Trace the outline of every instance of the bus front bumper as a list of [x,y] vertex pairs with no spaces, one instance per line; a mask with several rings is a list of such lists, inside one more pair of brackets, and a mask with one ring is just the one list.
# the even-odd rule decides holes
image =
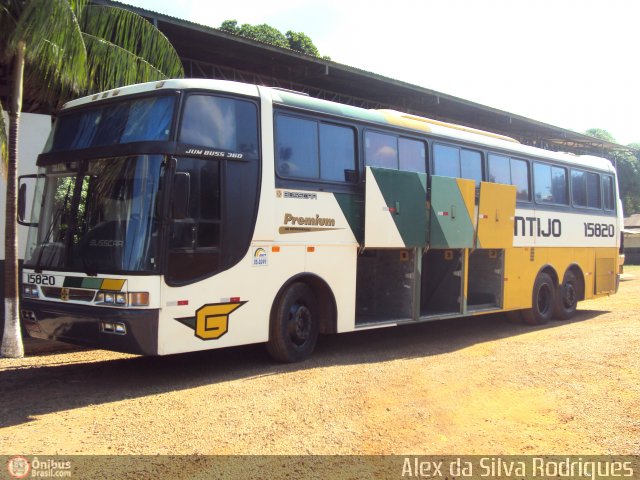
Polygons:
[[151,309],[105,308],[25,299],[21,299],[21,318],[31,337],[58,341],[83,346],[136,354],[158,355],[158,327],[159,309]]

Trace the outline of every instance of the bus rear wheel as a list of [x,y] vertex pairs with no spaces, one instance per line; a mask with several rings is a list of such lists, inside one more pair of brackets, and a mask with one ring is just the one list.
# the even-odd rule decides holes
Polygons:
[[319,331],[319,324],[317,300],[312,290],[305,283],[297,282],[290,285],[279,297],[278,302],[271,318],[269,340],[267,344],[267,349],[272,358],[281,362],[291,363],[301,361],[309,357],[315,347]]
[[563,283],[559,286],[554,307],[554,318],[560,320],[569,320],[576,312],[579,295],[579,284],[575,274],[568,270],[565,275]]
[[525,323],[532,325],[537,325],[546,324],[552,318],[554,310],[556,294],[556,288],[551,277],[547,273],[541,272],[537,276],[533,287],[532,298],[532,308],[521,312],[522,318]]

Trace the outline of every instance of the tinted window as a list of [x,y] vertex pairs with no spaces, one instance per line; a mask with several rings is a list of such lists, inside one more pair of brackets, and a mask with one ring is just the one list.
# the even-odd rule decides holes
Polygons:
[[516,186],[516,196],[517,200],[530,201],[529,184],[529,170],[527,161],[508,157],[500,155],[489,154],[489,181],[497,183],[511,184]]
[[318,139],[317,122],[301,118],[279,115],[276,119],[276,171],[281,176],[303,178],[319,178]]
[[354,128],[321,122],[317,120],[286,115],[276,115],[275,143],[276,171],[280,177],[322,180],[338,182],[355,181],[356,163],[356,150],[355,133]]
[[611,211],[615,210],[614,193],[614,188],[613,177],[606,175],[602,176],[602,181],[604,204],[604,208]]
[[400,170],[426,173],[426,150],[424,142],[405,138],[399,138],[399,158]]
[[511,183],[516,186],[516,194],[517,200],[523,200],[527,201],[530,200],[529,189],[529,177],[528,164],[526,161],[511,158]]
[[591,208],[601,208],[601,200],[600,179],[598,174],[587,172],[586,178],[587,184],[587,206]]
[[169,139],[175,103],[175,96],[160,96],[120,102],[104,106],[89,108],[67,114],[63,113],[56,122],[52,135],[45,147],[45,151],[60,151],[110,145],[140,141],[164,141]]
[[579,170],[572,170],[571,175],[572,197],[573,205],[582,207],[597,208],[602,208],[600,182],[600,178],[598,174]]
[[461,177],[464,178],[476,180],[476,185],[477,187],[482,180],[482,158],[480,152],[462,149],[460,154],[461,168]]
[[167,278],[170,282],[184,282],[213,273],[220,268],[221,206],[221,183],[219,162],[215,160],[187,158],[178,158],[176,168],[176,174],[186,176],[189,181],[189,207],[186,218],[173,221],[171,228],[170,245]]
[[489,157],[489,181],[496,183],[511,184],[510,161],[508,157],[490,154]]
[[365,134],[365,160],[367,165],[375,167],[380,167],[394,169],[398,169],[398,156],[397,137],[393,135],[367,131]]
[[587,206],[586,182],[586,172],[581,171],[577,170],[571,170],[571,181],[572,197],[573,205],[578,206]]
[[568,190],[566,169],[559,167],[538,163],[534,163],[534,171],[535,197],[537,202],[559,204],[568,204]]
[[437,144],[434,147],[434,174],[437,175],[451,177],[460,177],[460,152],[458,148]]
[[257,108],[253,103],[241,100],[205,95],[192,94],[187,97],[184,109],[179,137],[179,142],[234,152],[243,153],[245,158],[257,158],[258,149]]
[[320,124],[320,154],[321,178],[325,180],[338,181],[346,181],[348,173],[355,172],[355,137],[353,129],[346,127],[328,124]]

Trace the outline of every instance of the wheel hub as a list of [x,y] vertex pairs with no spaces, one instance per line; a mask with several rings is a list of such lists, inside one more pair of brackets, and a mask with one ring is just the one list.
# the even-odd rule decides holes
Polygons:
[[307,306],[303,304],[296,304],[291,307],[289,318],[289,334],[292,341],[297,345],[301,345],[305,343],[310,336],[312,323],[311,312]]

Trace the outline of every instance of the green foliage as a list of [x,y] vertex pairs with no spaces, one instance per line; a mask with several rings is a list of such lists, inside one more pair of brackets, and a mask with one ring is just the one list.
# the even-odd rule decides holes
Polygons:
[[[640,143],[627,145],[636,152],[624,151],[617,151],[613,153],[612,159],[615,163],[617,172],[620,195],[623,205],[624,216],[628,216],[640,212]],[[608,142],[616,143],[615,138],[607,130],[596,128],[592,128],[583,133]]]
[[587,135],[609,142],[616,143],[616,141],[612,135],[607,131],[603,129],[596,128],[592,128],[583,133]]
[[[318,50],[311,39],[305,34],[301,32],[296,32],[289,30],[285,35],[277,29],[266,24],[258,25],[243,24],[241,27],[236,20],[224,20],[219,28],[221,30],[233,34],[238,35],[265,43],[292,50],[316,57],[320,57]],[[323,59],[330,60],[330,57],[324,55]]]
[[[640,160],[638,157],[638,152],[616,152],[615,157],[620,193],[623,204],[623,208],[625,216],[637,213],[640,213]],[[640,145],[636,145],[631,148],[640,148]]]
[[266,24],[258,25],[254,26],[249,24],[243,24],[238,31],[238,35],[258,41],[284,48],[288,48],[289,47],[287,39],[279,30]]
[[289,47],[293,50],[317,57],[321,56],[318,51],[318,50],[309,37],[305,34],[301,32],[294,32],[290,30],[286,32],[286,37],[289,43]]

